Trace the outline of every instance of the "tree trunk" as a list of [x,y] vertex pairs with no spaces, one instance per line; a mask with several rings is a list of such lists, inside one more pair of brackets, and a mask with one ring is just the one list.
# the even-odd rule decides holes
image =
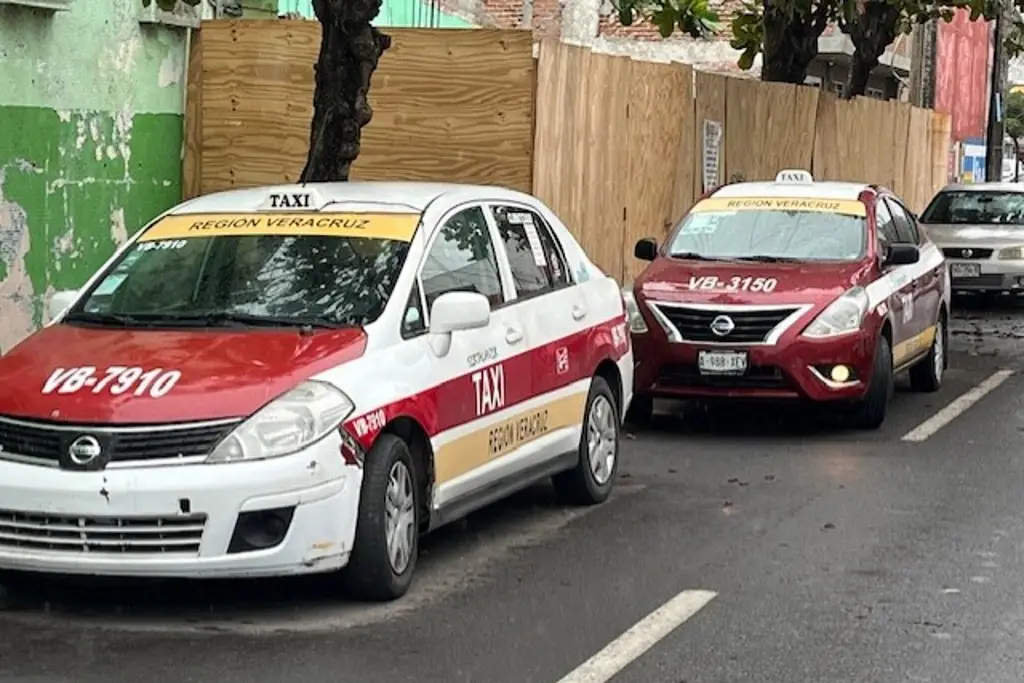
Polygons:
[[879,63],[879,59],[886,49],[896,38],[900,11],[887,2],[876,0],[867,0],[854,21],[843,28],[855,46],[851,61],[847,81],[843,94],[844,100],[865,94],[871,73]]
[[322,26],[322,37],[319,55],[315,68],[314,110],[307,161],[300,177],[300,182],[330,181],[347,181],[352,164],[360,152],[361,130],[373,118],[368,99],[371,78],[382,54],[390,47],[391,39],[369,24],[381,10],[381,0],[313,0],[313,9]]
[[828,4],[821,4],[812,10],[802,14],[793,11],[791,7],[782,6],[775,0],[765,0],[763,17],[764,28],[763,59],[761,81],[800,84],[805,83],[808,67],[818,53],[817,41],[827,25],[828,19]]
[[1020,146],[1018,138],[1014,137],[1012,139],[1014,147],[1014,174],[1015,182],[1020,182]]

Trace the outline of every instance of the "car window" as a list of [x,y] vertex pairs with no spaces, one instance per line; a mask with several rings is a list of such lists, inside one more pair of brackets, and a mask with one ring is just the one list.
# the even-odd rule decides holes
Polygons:
[[[696,254],[708,258],[777,258],[802,261],[854,261],[862,258],[866,245],[865,217],[836,212],[782,208],[752,208],[744,206],[737,210],[730,210],[729,203],[743,204],[749,200],[712,199],[699,202],[674,230],[668,248],[668,255]],[[762,200],[752,199],[748,202],[758,202]]]
[[876,219],[876,226],[878,242],[882,248],[900,241],[893,218],[884,201],[879,201],[875,203]]
[[992,224],[1024,226],[1024,193],[991,190],[979,191],[949,190],[938,193],[922,214],[920,221],[925,224]]
[[403,338],[411,338],[426,331],[426,317],[423,309],[421,293],[418,283],[414,283],[403,315],[401,327],[401,334]]
[[544,293],[569,284],[568,268],[551,230],[538,214],[518,207],[496,206],[493,211],[498,230],[507,254],[513,278],[519,297],[523,298]]
[[483,209],[475,205],[452,216],[440,227],[428,252],[421,271],[421,281],[428,311],[439,295],[453,291],[474,292],[485,295],[493,307],[503,303],[503,295],[496,257]]
[[[172,216],[155,224],[120,258],[69,313],[72,322],[77,315],[145,317],[148,325],[160,322],[189,326],[209,326],[215,318],[227,315],[257,317],[284,323],[315,320],[343,326],[368,324],[380,317],[408,254],[408,240],[386,238],[376,226],[407,217],[323,214],[317,220],[328,225],[354,218],[371,224],[358,235],[344,228],[330,235],[322,228],[301,228],[284,235],[276,222],[285,220],[266,214],[240,214],[226,219],[199,215],[184,219],[193,226],[181,225],[181,216]],[[418,216],[410,216],[408,222],[418,222]]]
[[890,198],[886,198],[885,202],[893,218],[899,242],[918,245],[918,233],[913,219],[900,203]]

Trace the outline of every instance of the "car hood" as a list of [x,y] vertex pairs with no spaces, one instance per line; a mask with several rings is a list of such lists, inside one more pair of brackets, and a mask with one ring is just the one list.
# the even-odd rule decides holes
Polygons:
[[1024,246],[1024,225],[1014,225],[928,224],[922,226],[929,237],[940,247],[957,246],[991,248],[995,249],[1016,246]]
[[[635,291],[646,299],[683,303],[740,304],[827,304],[850,288],[863,282],[871,267],[866,263],[799,263],[757,264],[730,262],[710,262],[675,260],[661,257],[652,263],[636,282]],[[772,286],[771,291],[764,291],[765,285]]]
[[[179,422],[247,416],[302,381],[326,369],[361,356],[367,339],[362,329],[323,330],[308,334],[295,329],[253,330],[176,330],[89,328],[60,324],[41,329],[0,358],[0,415],[87,424],[127,423],[138,424]],[[119,366],[180,371],[180,378],[170,391],[156,399],[147,393],[136,397],[137,382],[120,395],[110,389],[117,384],[100,385],[109,368]],[[53,379],[55,373],[85,367],[95,368],[96,384],[63,393]],[[49,382],[50,393],[43,392]]]

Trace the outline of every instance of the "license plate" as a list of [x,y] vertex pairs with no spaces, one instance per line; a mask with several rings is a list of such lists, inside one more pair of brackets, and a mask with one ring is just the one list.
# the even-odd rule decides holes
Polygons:
[[980,276],[980,264],[956,263],[950,264],[950,273],[952,278],[974,278]]
[[698,351],[698,366],[701,374],[742,374],[747,370],[748,360],[746,352],[719,351]]

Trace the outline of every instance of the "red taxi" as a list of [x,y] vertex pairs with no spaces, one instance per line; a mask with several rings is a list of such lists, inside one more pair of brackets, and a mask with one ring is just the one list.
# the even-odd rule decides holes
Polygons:
[[654,398],[697,398],[804,399],[844,407],[858,428],[877,429],[884,421],[896,374],[908,370],[914,390],[937,391],[947,364],[947,320],[950,308],[949,274],[942,253],[918,227],[914,214],[892,193],[877,186],[838,182],[815,182],[807,171],[782,171],[773,182],[745,182],[726,185],[706,194],[678,224],[660,247],[651,237],[638,241],[633,254],[650,263],[625,294],[635,352],[635,396],[629,416],[635,423],[651,417]]

